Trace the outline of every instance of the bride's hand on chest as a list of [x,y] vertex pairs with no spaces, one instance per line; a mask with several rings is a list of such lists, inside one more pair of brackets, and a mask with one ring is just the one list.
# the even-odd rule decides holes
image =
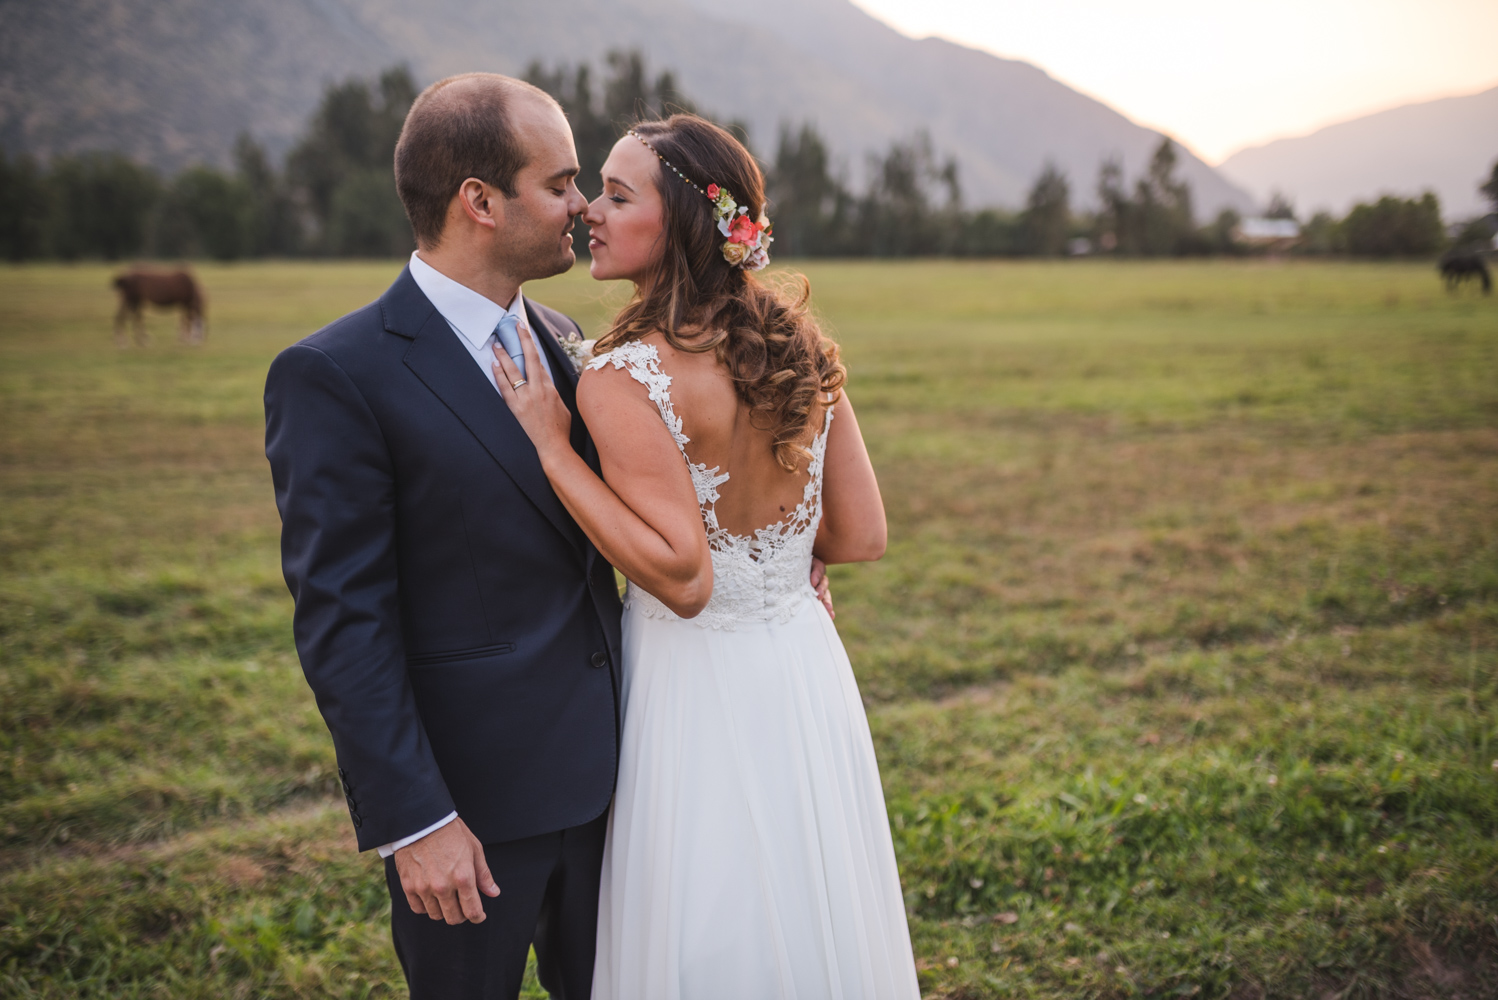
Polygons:
[[521,327],[519,331],[526,374],[521,373],[514,361],[497,344],[492,348],[495,358],[494,377],[505,402],[544,460],[548,454],[559,448],[571,451],[570,438],[571,413],[557,391],[547,370],[538,357],[538,345],[528,327]]

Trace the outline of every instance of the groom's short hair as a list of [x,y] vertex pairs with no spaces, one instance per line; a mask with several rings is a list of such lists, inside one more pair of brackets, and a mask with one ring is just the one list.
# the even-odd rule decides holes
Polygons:
[[524,81],[493,73],[470,73],[449,77],[431,85],[417,97],[407,115],[395,150],[394,167],[397,190],[419,245],[432,247],[440,241],[450,202],[466,178],[475,177],[500,190],[508,199],[516,196],[515,176],[528,163],[528,152],[513,127],[509,110],[514,97],[534,96],[555,104],[553,97]]

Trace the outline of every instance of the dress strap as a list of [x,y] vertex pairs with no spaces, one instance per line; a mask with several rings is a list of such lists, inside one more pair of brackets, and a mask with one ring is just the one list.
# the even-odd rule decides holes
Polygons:
[[825,459],[825,454],[834,412],[833,405],[828,405],[825,410],[823,427],[814,439],[810,447],[811,457],[808,480],[803,499],[803,504],[815,501],[819,508]]

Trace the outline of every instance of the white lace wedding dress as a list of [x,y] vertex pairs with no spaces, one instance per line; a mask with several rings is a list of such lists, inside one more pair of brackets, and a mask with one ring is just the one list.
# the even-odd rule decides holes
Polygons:
[[[868,725],[846,653],[827,613],[808,584],[814,537],[820,520],[823,458],[832,414],[815,440],[803,501],[787,519],[746,538],[720,529],[714,507],[729,477],[687,458],[712,552],[714,587],[710,603],[696,619],[684,620],[632,584],[626,596],[624,622],[624,720],[621,758],[603,869],[593,996],[596,1000],[918,999],[919,993],[887,817]],[[590,368],[611,364],[645,385],[686,458],[687,445],[655,347],[634,341],[590,362]]]

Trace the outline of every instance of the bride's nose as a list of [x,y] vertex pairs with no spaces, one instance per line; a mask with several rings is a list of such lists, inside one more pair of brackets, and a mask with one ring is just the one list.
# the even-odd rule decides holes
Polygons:
[[590,226],[597,226],[602,225],[603,221],[601,206],[605,196],[601,195],[592,202],[588,204],[586,210],[583,215],[583,221]]

